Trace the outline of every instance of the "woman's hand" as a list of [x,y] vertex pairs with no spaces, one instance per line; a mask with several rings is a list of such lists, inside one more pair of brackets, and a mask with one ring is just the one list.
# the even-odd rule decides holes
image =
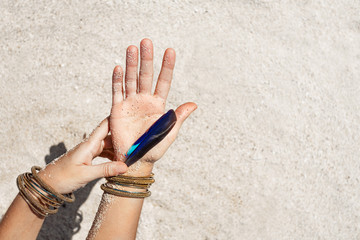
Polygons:
[[[170,88],[175,62],[175,51],[172,49],[167,49],[164,54],[161,71],[158,78],[155,93],[151,93],[153,78],[153,46],[151,40],[145,39],[140,42],[140,68],[138,77],[138,50],[136,46],[129,46],[127,50],[126,61],[125,83],[123,88],[123,71],[120,66],[116,66],[113,73],[112,88],[112,106],[110,118],[110,127],[115,156],[115,160],[123,162],[125,159],[124,155],[135,141],[164,113],[166,100]],[[181,126],[184,121],[197,107],[196,103],[189,102],[178,107],[175,112],[177,117],[177,122],[169,134],[164,139],[137,162],[129,168],[128,175],[139,176],[150,175],[154,162],[160,159],[175,139]]]
[[39,172],[39,177],[57,191],[63,194],[72,192],[85,185],[89,182],[97,178],[113,176],[127,172],[127,166],[122,162],[113,161],[97,165],[92,165],[92,160],[98,156],[106,157],[112,160],[113,158],[113,148],[110,135],[108,135],[109,131],[109,121],[106,117],[93,132],[90,137],[62,156],[58,159],[48,164],[44,169]]

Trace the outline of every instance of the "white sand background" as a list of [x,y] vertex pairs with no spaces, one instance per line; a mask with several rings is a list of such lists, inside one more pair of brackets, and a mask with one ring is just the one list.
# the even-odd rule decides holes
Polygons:
[[[360,82],[360,1],[354,1],[138,1],[86,1],[18,1],[2,0],[0,4],[0,194],[0,216],[4,213],[17,193],[15,181],[18,174],[27,171],[34,165],[44,166],[46,156],[73,147],[105,117],[109,114],[111,103],[111,78],[113,66],[123,64],[126,47],[131,44],[137,45],[143,37],[152,38],[155,48],[155,76],[159,71],[162,54],[167,47],[173,47],[177,52],[177,63],[167,108],[174,108],[185,101],[198,102],[199,108],[184,125],[177,140],[155,168],[156,183],[152,187],[152,196],[145,200],[137,238],[144,239],[360,239],[360,197],[359,186],[360,164]],[[104,179],[87,188],[88,193],[78,196],[80,208],[76,217],[70,203],[58,216],[50,217],[39,239],[84,239],[90,227],[102,194],[99,186]]]

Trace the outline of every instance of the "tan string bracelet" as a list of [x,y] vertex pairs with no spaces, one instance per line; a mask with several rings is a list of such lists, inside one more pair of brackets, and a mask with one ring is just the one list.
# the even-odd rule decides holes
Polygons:
[[135,192],[118,189],[113,186],[112,186],[107,183],[105,183],[101,185],[101,189],[105,192],[110,194],[122,197],[135,198],[143,198],[148,197],[152,194],[151,193],[147,188],[145,192]]
[[[121,175],[106,178],[108,182],[101,185],[101,189],[105,192],[114,195],[122,197],[133,198],[143,198],[148,197],[152,194],[148,189],[151,185],[151,184],[155,182],[154,177],[153,179],[154,173],[149,176],[141,177],[136,177]],[[131,188],[144,190],[146,191],[128,191],[124,189]]]
[[39,200],[39,201],[44,202],[49,205],[57,208],[64,202],[62,201],[60,202],[51,198],[46,195],[46,193],[41,192],[41,187],[37,184],[31,180],[31,173],[25,173],[19,176],[23,179],[21,179],[24,183],[25,187],[29,189],[32,193],[36,193],[35,194]]
[[19,192],[22,197],[26,202],[34,213],[40,217],[45,217],[50,214],[54,214],[58,212],[59,207],[65,202],[72,202],[76,199],[72,193],[64,195],[57,192],[51,187],[42,181],[38,176],[37,170],[41,170],[41,167],[35,166],[31,168],[32,173],[26,173],[22,174],[17,177],[17,184]]
[[57,192],[50,186],[45,183],[38,177],[37,172],[38,171],[39,171],[42,169],[38,166],[34,166],[31,168],[32,174],[33,176],[36,181],[39,182],[40,185],[47,190],[47,192],[51,193],[57,197],[58,198],[64,201],[69,202],[73,202],[75,201],[75,197],[73,193],[71,193],[63,195]]

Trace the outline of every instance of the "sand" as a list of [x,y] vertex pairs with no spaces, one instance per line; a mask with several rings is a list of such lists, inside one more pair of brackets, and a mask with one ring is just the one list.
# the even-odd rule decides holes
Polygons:
[[[117,64],[123,65],[127,46],[147,37],[153,40],[155,48],[155,76],[159,71],[162,54],[167,47],[173,47],[177,53],[177,63],[167,108],[173,108],[188,100],[198,103],[199,108],[184,125],[177,140],[154,168],[156,182],[151,188],[152,196],[145,201],[138,231],[138,239],[360,239],[360,194],[359,190],[360,150],[360,83],[360,1],[159,1],[105,1],[101,3],[94,1],[5,1],[0,1],[0,120],[0,216],[4,213],[17,192],[15,181],[18,174],[27,171],[34,165],[43,165],[82,140],[84,133],[89,134],[110,111],[112,69]],[[38,239],[84,239],[90,228],[102,195],[100,184],[105,180],[99,180],[78,191],[76,203],[67,205],[58,214],[47,219]]]

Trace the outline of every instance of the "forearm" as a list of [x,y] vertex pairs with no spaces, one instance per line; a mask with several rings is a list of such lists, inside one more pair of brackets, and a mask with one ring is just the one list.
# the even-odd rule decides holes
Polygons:
[[[89,240],[96,239],[135,239],[139,220],[144,200],[144,198],[132,198],[116,196],[106,193],[104,193],[96,216],[88,237]],[[140,165],[135,172],[130,172],[131,176],[141,177],[150,175],[152,171],[152,164],[145,164],[137,163]],[[147,189],[137,189],[129,187],[124,187],[121,189],[128,191],[145,192]]]
[[37,216],[30,208],[23,198],[18,194],[15,198],[8,210],[1,221],[0,226],[0,239],[36,239],[39,232],[43,223],[44,219]]
[[[109,131],[108,120],[106,117],[97,128],[93,132],[89,138],[52,163],[48,165],[44,169],[40,171],[34,166],[31,172],[22,174],[17,178],[17,185],[22,195],[18,194],[4,216],[0,223],[0,240],[5,239],[36,239],[44,220],[42,216],[46,216],[49,214],[55,214],[64,201],[71,202],[75,199],[70,193],[83,186],[93,180],[102,177],[107,177],[117,175],[126,172],[127,166],[121,162],[109,162],[96,165],[92,165],[92,160],[104,151],[109,151],[113,148],[106,139],[111,139],[107,137]],[[22,198],[24,197],[29,201],[27,202]]]
[[135,239],[138,224],[144,199],[139,199],[114,196],[110,194],[104,193],[95,219],[92,227],[89,233],[88,239]]

